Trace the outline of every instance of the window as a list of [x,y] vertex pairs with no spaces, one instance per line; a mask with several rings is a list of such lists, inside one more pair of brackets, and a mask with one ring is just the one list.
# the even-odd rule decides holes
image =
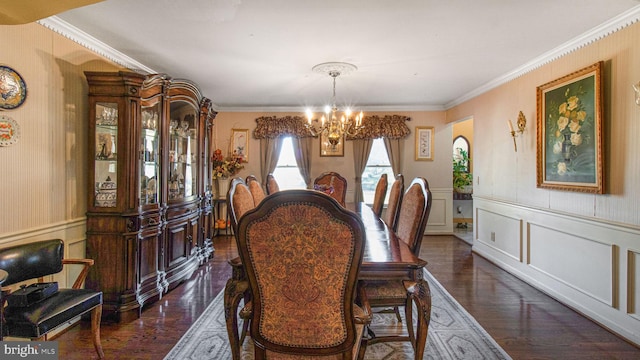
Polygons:
[[306,189],[306,184],[300,173],[295,159],[295,155],[291,136],[287,136],[283,140],[278,162],[273,174],[279,186],[280,190],[295,189]]
[[[395,178],[384,143],[383,138],[373,139],[373,144],[371,150],[365,169],[362,175],[362,185],[365,204],[372,204],[374,199],[375,191],[378,181],[383,173],[386,173],[388,178],[389,188],[395,179]],[[389,193],[387,190],[387,195],[385,198],[385,205],[388,201],[388,197]]]

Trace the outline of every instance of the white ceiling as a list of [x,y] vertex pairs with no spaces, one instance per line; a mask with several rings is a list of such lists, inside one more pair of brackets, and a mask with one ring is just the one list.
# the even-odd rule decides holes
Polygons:
[[314,65],[330,61],[350,62],[358,67],[357,72],[337,78],[337,105],[352,105],[365,109],[445,109],[500,82],[587,42],[618,25],[619,19],[637,18],[640,10],[639,0],[333,0],[315,1],[293,0],[108,0],[59,14],[56,19],[67,23],[134,60],[130,66],[194,80],[219,111],[250,110],[263,111],[300,109],[304,107],[319,109],[331,99],[331,77],[311,71]]

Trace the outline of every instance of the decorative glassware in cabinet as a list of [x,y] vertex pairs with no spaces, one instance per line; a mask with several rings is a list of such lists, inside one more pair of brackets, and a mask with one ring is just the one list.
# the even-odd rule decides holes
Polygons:
[[140,205],[155,204],[158,202],[158,197],[159,160],[159,125],[160,103],[155,105],[142,108],[140,150],[141,148],[140,161],[140,184],[139,195]]
[[190,106],[183,106],[187,103],[173,102],[171,106],[170,135],[169,164],[169,180],[168,184],[169,200],[176,200],[194,196],[196,191],[197,169],[196,159],[197,149],[197,137],[196,110]]
[[96,116],[95,137],[96,141],[95,158],[95,190],[94,205],[97,207],[116,207],[117,199],[117,152],[118,118],[118,103],[98,102],[96,105]]

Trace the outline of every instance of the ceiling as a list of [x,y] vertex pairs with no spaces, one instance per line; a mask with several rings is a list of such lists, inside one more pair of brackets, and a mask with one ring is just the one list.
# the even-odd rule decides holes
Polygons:
[[357,66],[358,71],[337,78],[336,91],[337,103],[365,109],[428,110],[448,108],[520,73],[525,72],[592,40],[598,30],[617,19],[640,13],[640,0],[401,0],[336,0],[314,1],[290,0],[108,0],[58,14],[56,19],[73,26],[129,60],[129,65],[146,71],[166,73],[175,78],[186,78],[195,81],[219,111],[285,111],[311,107],[316,111],[331,100],[332,82],[331,77],[311,71],[315,64],[332,61],[348,62]]

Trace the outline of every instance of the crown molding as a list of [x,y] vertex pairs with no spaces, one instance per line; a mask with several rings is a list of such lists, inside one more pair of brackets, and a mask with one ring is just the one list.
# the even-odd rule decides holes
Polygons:
[[112,61],[126,68],[139,73],[154,74],[156,71],[126,55],[120,52],[70,24],[55,16],[36,21],[41,25],[51,30]]
[[633,24],[640,20],[640,4],[577,37],[549,51],[517,68],[512,71],[497,78],[448,103],[443,107],[447,110],[497,87],[513,80],[581,48],[608,36]]
[[[298,106],[219,106],[214,107],[214,109],[219,112],[273,112],[280,113],[278,112],[289,113],[304,113],[304,107]],[[441,105],[377,105],[373,106],[357,106],[358,111],[372,112],[381,111],[443,111],[446,109]]]

